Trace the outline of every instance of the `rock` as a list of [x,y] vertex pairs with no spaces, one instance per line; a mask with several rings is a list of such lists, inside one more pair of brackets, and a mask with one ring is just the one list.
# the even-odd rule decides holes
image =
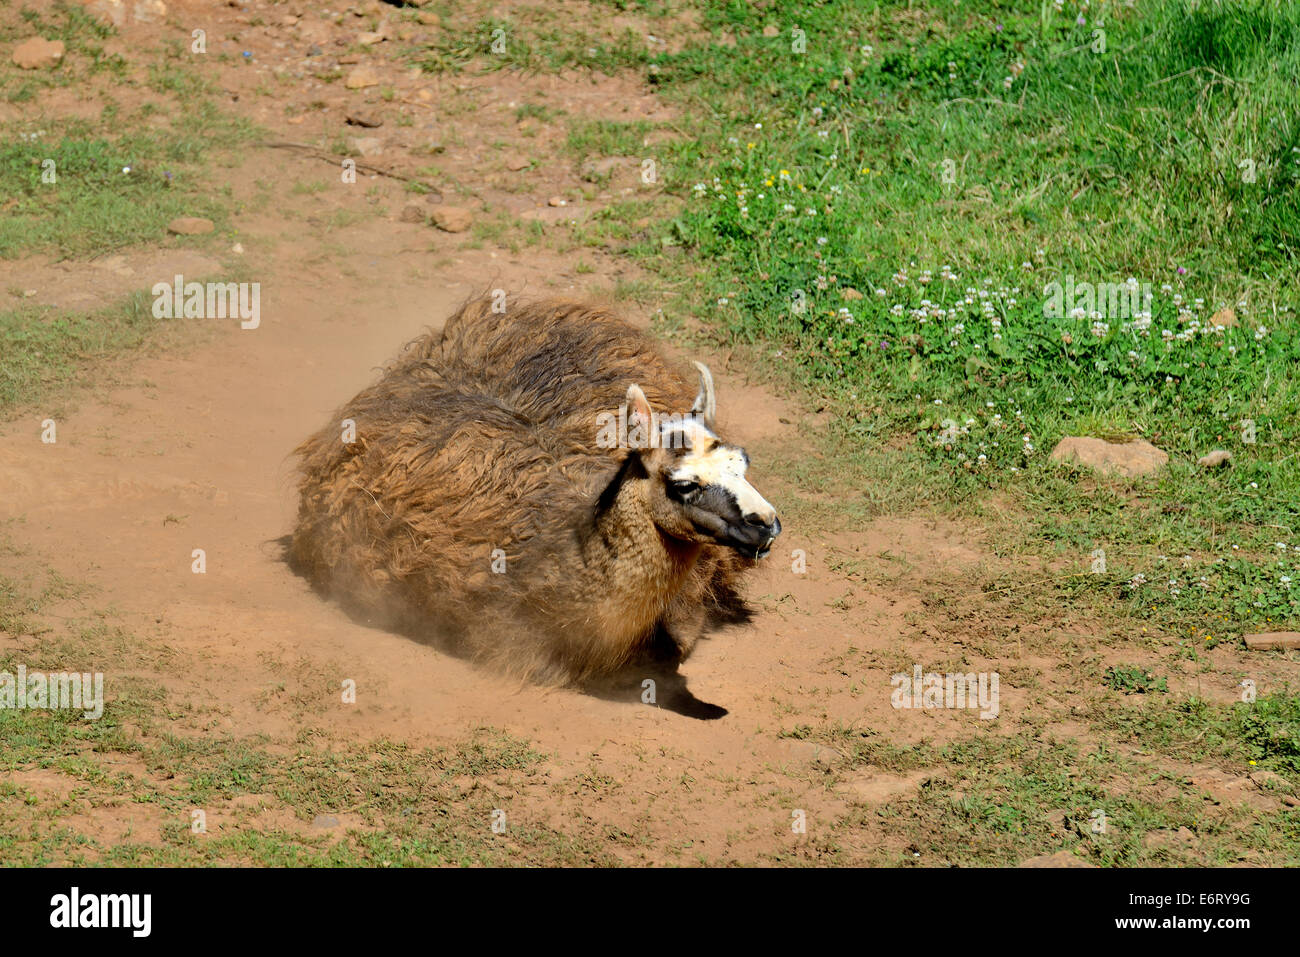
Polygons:
[[772,38],[780,36],[781,32],[780,28],[774,25],[769,25],[763,28],[762,35],[767,38]]
[[1291,650],[1300,649],[1300,632],[1270,632],[1268,633],[1257,633],[1245,635],[1245,641],[1249,650],[1267,650],[1282,649]]
[[1196,839],[1195,833],[1185,826],[1181,826],[1175,831],[1161,829],[1148,832],[1143,838],[1143,846],[1149,849],[1158,849],[1174,847],[1194,843]]
[[1249,779],[1259,787],[1264,790],[1268,790],[1275,786],[1279,788],[1289,790],[1290,786],[1284,778],[1274,772],[1267,770],[1259,770],[1249,775]]
[[864,295],[853,287],[846,287],[840,291],[842,299],[850,301],[860,300],[864,298]]
[[433,208],[431,215],[434,224],[440,229],[447,232],[456,233],[463,232],[469,229],[473,221],[473,213],[468,209],[446,205],[438,205]]
[[1097,868],[1095,864],[1085,861],[1066,850],[1062,850],[1049,855],[1041,855],[1025,860],[1018,866],[1024,868]]
[[1230,328],[1237,325],[1237,318],[1234,310],[1230,307],[1225,307],[1212,315],[1209,321],[1209,325],[1214,326],[1222,326],[1226,328]]
[[123,0],[90,0],[84,4],[85,12],[103,25],[109,25],[120,28],[125,25],[127,17],[127,10]]
[[375,157],[381,155],[383,151],[383,141],[377,137],[353,137],[348,139],[349,148],[363,157]]
[[427,214],[420,206],[413,204],[408,204],[403,209],[400,215],[400,221],[409,223],[424,224],[427,218]]
[[244,253],[244,249],[241,243],[237,242],[231,246],[231,252],[238,255],[242,255]]
[[1099,438],[1070,436],[1062,439],[1050,454],[1051,461],[1058,462],[1073,460],[1102,472],[1113,472],[1125,477],[1134,477],[1152,474],[1167,463],[1169,455],[1144,440],[1121,443],[1112,443]]
[[1197,460],[1197,464],[1202,467],[1207,468],[1217,467],[1226,463],[1231,459],[1231,452],[1222,449],[1212,451]]
[[346,117],[347,124],[368,128],[377,128],[383,125],[382,119],[362,113],[349,113]]
[[359,44],[363,46],[368,46],[377,44],[387,39],[385,35],[381,33],[371,32],[364,32],[359,35],[358,40]]
[[21,69],[48,69],[57,66],[61,61],[65,52],[64,44],[60,41],[51,41],[38,37],[34,37],[15,47],[12,56],[12,62]]
[[431,102],[434,98],[433,92],[427,89],[422,89],[417,92],[417,98],[423,102]]
[[548,206],[553,207],[563,207],[568,205],[567,200],[562,197],[556,196],[552,196],[548,201]]
[[422,25],[436,27],[440,26],[441,20],[438,14],[428,11],[418,11],[417,18]]
[[378,85],[380,81],[379,77],[375,70],[367,67],[360,67],[350,72],[345,81],[345,86],[349,89],[362,89]]
[[305,56],[310,57],[318,57],[323,55],[323,48],[318,44],[312,44],[305,53]]
[[531,160],[521,155],[511,155],[506,157],[505,162],[506,168],[511,171],[520,171],[529,168],[532,164]]
[[133,13],[133,19],[139,23],[153,23],[162,22],[167,17],[167,7],[164,0],[136,0]]
[[174,234],[183,235],[200,235],[213,232],[215,227],[212,221],[204,218],[196,217],[181,217],[171,221],[168,225],[168,231]]
[[329,829],[338,827],[340,823],[338,818],[332,815],[316,815],[313,820],[311,827],[321,829]]

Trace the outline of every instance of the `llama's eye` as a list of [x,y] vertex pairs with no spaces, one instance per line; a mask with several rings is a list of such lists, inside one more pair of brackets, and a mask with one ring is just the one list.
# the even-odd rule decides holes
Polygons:
[[674,480],[669,483],[672,490],[677,496],[684,498],[690,497],[700,490],[700,486],[698,482],[687,480]]

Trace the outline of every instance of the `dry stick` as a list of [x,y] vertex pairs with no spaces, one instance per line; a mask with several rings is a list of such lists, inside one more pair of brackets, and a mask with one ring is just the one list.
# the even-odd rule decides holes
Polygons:
[[[258,146],[269,148],[298,149],[305,152],[314,157],[331,163],[335,165],[339,164],[339,157],[326,151],[307,144],[283,141],[277,142],[261,142]],[[356,162],[356,169],[424,186],[437,193],[436,188],[419,179],[367,164]]]

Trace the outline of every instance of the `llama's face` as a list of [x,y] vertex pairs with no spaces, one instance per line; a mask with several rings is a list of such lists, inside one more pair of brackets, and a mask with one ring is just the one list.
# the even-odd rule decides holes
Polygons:
[[[726,545],[753,559],[764,558],[782,527],[774,509],[745,478],[750,459],[744,449],[721,441],[701,416],[668,416],[657,428],[657,447],[640,453],[651,483],[650,496],[651,511],[656,525],[668,535],[688,541]],[[629,391],[631,414],[636,414],[637,400]]]

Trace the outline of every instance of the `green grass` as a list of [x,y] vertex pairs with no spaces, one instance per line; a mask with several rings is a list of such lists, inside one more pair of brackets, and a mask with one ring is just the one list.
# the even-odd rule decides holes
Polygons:
[[572,21],[569,14],[540,8],[528,11],[526,24],[510,19],[486,18],[451,29],[441,30],[428,42],[411,53],[412,61],[427,73],[459,72],[471,68],[481,72],[510,69],[532,72],[554,72],[567,69],[587,69],[610,73],[646,62],[649,57],[644,38],[629,28],[610,38],[592,36]]
[[225,205],[203,174],[204,157],[215,141],[233,145],[250,135],[247,125],[224,117],[207,101],[178,117],[173,125],[157,129],[121,122],[114,110],[108,110],[95,122],[45,120],[38,127],[31,123],[11,124],[13,136],[0,143],[0,175],[9,186],[9,204],[0,224],[0,257],[13,258],[34,252],[55,251],[66,256],[81,256],[143,243],[168,241],[167,223],[178,216],[203,216],[224,224]]
[[0,338],[5,344],[3,359],[0,363],[0,412],[5,412],[40,401],[57,388],[71,384],[88,363],[140,346],[163,321],[152,315],[152,297],[144,292],[137,292],[118,304],[90,313],[55,309],[51,307],[28,307],[0,312]]
[[[1023,514],[1012,538],[1085,553],[1104,546],[1112,563],[1153,580],[1161,557],[1206,551],[1210,589],[1170,594],[1167,574],[1156,607],[1170,627],[1233,618],[1233,626],[1300,621],[1300,604],[1266,555],[1278,540],[1300,547],[1300,389],[1294,369],[1300,357],[1300,296],[1294,228],[1300,214],[1300,8],[1267,0],[1091,5],[1078,25],[1079,5],[1023,0],[978,4],[857,1],[843,4],[793,3],[770,12],[737,2],[703,6],[705,32],[680,52],[653,57],[649,77],[683,110],[688,135],[654,148],[680,211],[632,248],[647,266],[679,283],[684,263],[664,253],[684,248],[692,269],[672,312],[701,320],[714,337],[746,349],[772,376],[799,384],[836,412],[825,445],[835,464],[813,489],[837,493],[868,513],[917,507],[978,511],[991,492],[1010,494]],[[1130,484],[1047,461],[1055,442],[1069,434],[1148,439],[1173,457],[1161,476]],[[1116,296],[1051,304],[1052,283],[1115,287]],[[1197,468],[1194,459],[1220,446],[1233,453],[1231,465],[1213,472]],[[1151,298],[1125,314],[1118,294],[1131,278]],[[1237,324],[1218,330],[1210,317],[1233,308]]]
[[[0,65],[0,96],[27,104],[17,118],[0,126],[0,180],[5,183],[4,209],[0,221],[0,257],[11,259],[33,253],[85,256],[136,244],[167,241],[167,222],[181,215],[202,216],[224,223],[224,203],[205,175],[207,160],[216,145],[233,148],[254,134],[253,126],[216,108],[214,87],[194,70],[185,48],[174,45],[158,62],[148,63],[147,98],[128,113],[114,95],[114,83],[141,88],[126,77],[126,64],[121,56],[105,56],[102,44],[116,32],[92,19],[79,4],[60,1],[47,10],[21,9],[20,16],[0,18],[0,42],[15,43],[34,34],[63,41],[67,48],[63,61],[51,70],[23,71],[5,59]],[[85,101],[100,108],[93,118],[74,119],[48,115],[37,93],[58,87],[83,88]]]
[[[826,844],[832,850],[855,847],[876,832],[892,841],[907,840],[919,855],[891,859],[876,850],[875,864],[1012,866],[1030,857],[1065,850],[1097,864],[1115,866],[1221,866],[1244,860],[1292,865],[1300,860],[1300,834],[1292,810],[1255,807],[1245,801],[1209,806],[1201,784],[1189,780],[1184,767],[1220,767],[1237,776],[1268,769],[1282,776],[1284,792],[1300,785],[1297,763],[1300,697],[1283,692],[1229,707],[1215,707],[1197,699],[1142,701],[1141,707],[1111,706],[1087,744],[1035,734],[983,734],[941,746],[925,743],[903,747],[881,739],[879,733],[841,726],[797,728],[791,736],[827,742],[845,757],[838,774],[868,771],[874,775],[932,770],[933,778],[884,806],[852,808],[836,821]],[[1193,837],[1180,843],[1160,840],[1184,827]]]

